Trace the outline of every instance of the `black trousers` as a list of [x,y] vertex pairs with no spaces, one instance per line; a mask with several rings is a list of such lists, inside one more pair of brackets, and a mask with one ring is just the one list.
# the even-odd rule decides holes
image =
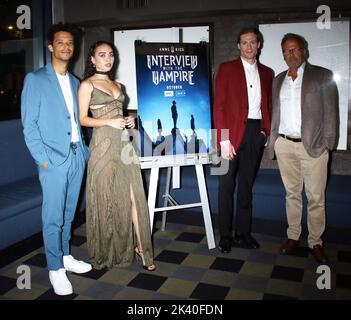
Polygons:
[[241,233],[251,232],[252,212],[252,189],[257,172],[262,156],[263,149],[266,139],[264,135],[260,132],[260,120],[252,119],[248,119],[242,143],[236,152],[237,154],[233,160],[229,160],[229,167],[228,172],[224,175],[219,176],[219,189],[218,193],[219,213],[219,229],[221,237],[225,237],[232,236],[232,231],[234,208],[234,195],[237,177],[237,202],[235,231]]

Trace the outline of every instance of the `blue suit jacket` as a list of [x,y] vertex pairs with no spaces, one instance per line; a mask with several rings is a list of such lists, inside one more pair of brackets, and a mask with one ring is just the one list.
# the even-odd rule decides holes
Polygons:
[[[21,99],[21,112],[24,136],[29,150],[38,165],[42,165],[45,162],[57,166],[63,163],[69,155],[71,138],[71,122],[70,117],[60,85],[55,72],[51,64],[47,64],[46,66],[28,74],[25,79]],[[89,151],[84,142],[79,121],[78,110],[77,92],[80,81],[71,74],[69,75],[74,105],[74,112],[79,134],[80,143],[86,160],[89,158]]]

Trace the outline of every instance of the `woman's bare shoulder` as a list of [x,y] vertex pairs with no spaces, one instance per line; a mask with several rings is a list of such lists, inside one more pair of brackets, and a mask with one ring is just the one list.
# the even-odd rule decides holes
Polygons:
[[121,90],[122,89],[122,85],[117,81],[115,80],[114,82],[119,89]]
[[80,83],[80,88],[78,89],[82,90],[87,91],[92,91],[94,87],[93,86],[92,82],[90,78],[88,78],[84,80]]

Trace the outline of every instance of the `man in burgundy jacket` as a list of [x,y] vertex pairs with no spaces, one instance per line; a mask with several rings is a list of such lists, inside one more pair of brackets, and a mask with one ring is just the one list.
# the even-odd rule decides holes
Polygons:
[[[215,83],[214,110],[214,120],[217,131],[217,142],[221,152],[222,161],[229,161],[228,170],[225,174],[219,176],[219,189],[218,193],[219,213],[219,226],[220,236],[219,247],[222,252],[230,252],[232,246],[254,249],[259,248],[259,243],[251,236],[252,206],[252,189],[266,139],[270,132],[271,114],[272,107],[271,102],[271,95],[273,72],[270,68],[259,63],[256,59],[257,54],[263,41],[261,33],[256,28],[246,28],[240,32],[237,41],[237,45],[240,52],[240,58],[233,61],[222,63],[218,70]],[[233,198],[237,175],[238,181],[235,232],[234,239],[232,235],[233,213]]]

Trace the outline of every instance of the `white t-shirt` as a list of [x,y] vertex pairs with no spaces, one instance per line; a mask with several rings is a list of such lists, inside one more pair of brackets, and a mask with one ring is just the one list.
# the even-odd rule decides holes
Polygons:
[[65,74],[67,75],[61,75],[57,73],[56,73],[66,104],[66,106],[70,115],[71,125],[72,130],[71,131],[71,142],[78,142],[79,140],[79,136],[78,131],[77,124],[75,120],[74,110],[74,106],[73,97],[71,89],[69,77],[68,73]]

